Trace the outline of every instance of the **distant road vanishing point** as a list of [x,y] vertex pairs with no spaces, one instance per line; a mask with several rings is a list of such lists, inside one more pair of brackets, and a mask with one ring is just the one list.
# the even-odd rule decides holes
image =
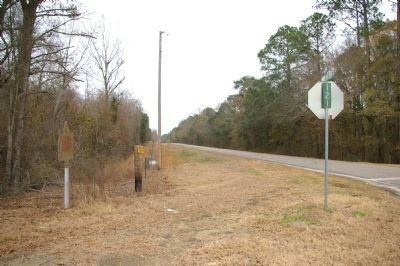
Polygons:
[[[382,187],[391,190],[400,196],[400,165],[381,164],[361,162],[352,162],[333,160],[329,160],[329,174],[339,176],[345,177],[366,182],[376,186]],[[267,161],[289,166],[322,173],[324,170],[324,160],[321,159],[270,154],[226,149],[189,145],[185,144],[173,143],[173,145],[183,146],[204,151],[256,160]]]

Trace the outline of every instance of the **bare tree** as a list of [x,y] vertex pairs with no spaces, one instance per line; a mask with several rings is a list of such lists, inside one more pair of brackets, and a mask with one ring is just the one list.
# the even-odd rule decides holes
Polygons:
[[123,56],[123,52],[120,46],[120,42],[118,40],[114,41],[111,40],[110,35],[103,23],[99,30],[99,34],[96,40],[91,41],[89,50],[91,61],[93,62],[94,66],[92,77],[98,85],[102,87],[102,92],[104,95],[106,101],[108,102],[110,98],[122,84],[125,78],[122,72],[122,68],[124,63]]
[[33,35],[37,9],[42,1],[38,0],[30,1],[23,0],[18,2],[20,3],[23,18],[20,27],[18,39],[16,44],[18,57],[15,66],[15,78],[13,86],[10,86],[9,100],[9,109],[7,130],[8,134],[5,183],[9,186],[18,187],[20,176],[20,168],[23,130],[24,130],[25,97],[25,93],[28,89],[29,83],[29,79],[30,65],[32,57],[32,53],[34,42]]
[[55,63],[54,56],[65,49],[62,44],[58,46],[52,45],[46,41],[55,35],[75,35],[75,33],[61,31],[61,27],[77,19],[79,15],[75,6],[69,1],[65,4],[61,4],[54,2],[47,2],[43,0],[7,0],[2,2],[0,9],[0,35],[1,39],[0,46],[0,55],[1,61],[5,63],[6,73],[7,76],[4,85],[7,89],[8,98],[7,109],[7,148],[5,168],[5,178],[3,182],[3,189],[7,191],[18,191],[20,187],[23,173],[23,167],[21,163],[24,146],[26,108],[27,96],[32,92],[31,88],[32,80],[37,74],[47,72],[47,69],[37,67],[40,65],[50,64]]

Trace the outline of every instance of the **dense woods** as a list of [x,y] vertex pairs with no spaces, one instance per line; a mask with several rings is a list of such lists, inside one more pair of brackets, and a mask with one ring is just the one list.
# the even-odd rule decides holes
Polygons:
[[[257,54],[264,74],[261,79],[246,75],[233,83],[237,93],[230,96],[215,109],[208,108],[184,120],[166,136],[169,141],[175,142],[303,156],[323,157],[323,121],[317,119],[307,107],[307,90],[318,81],[327,70],[334,71],[333,79],[345,93],[345,109],[335,120],[331,120],[330,133],[330,157],[334,159],[393,163],[400,163],[400,65],[399,2],[391,1],[392,8],[397,14],[397,21],[386,21],[380,10],[383,1],[375,0],[317,0],[315,6],[319,11],[306,18],[297,26],[284,25],[277,30]],[[338,45],[339,40],[335,36],[344,36]],[[339,29],[338,24],[345,25]]]
[[89,170],[93,176],[101,169],[105,162],[119,159],[131,154],[134,144],[140,143],[150,137],[148,117],[143,111],[140,102],[132,97],[123,86],[124,77],[123,70],[123,52],[118,41],[113,39],[104,26],[97,26],[90,30],[85,30],[85,25],[80,21],[86,16],[83,9],[75,1],[13,0],[1,0],[0,5],[0,175],[0,193],[12,193],[39,186],[62,177],[62,163],[57,162],[57,142],[60,131],[66,121],[70,130],[74,135],[74,158],[71,163],[74,178],[79,179]]

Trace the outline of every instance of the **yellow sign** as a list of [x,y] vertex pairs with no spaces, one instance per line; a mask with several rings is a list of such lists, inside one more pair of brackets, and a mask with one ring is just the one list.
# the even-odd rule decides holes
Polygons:
[[59,135],[58,144],[58,160],[66,162],[72,159],[73,157],[73,150],[74,142],[73,135],[69,130],[67,123],[68,122],[65,122],[63,132]]
[[136,146],[136,150],[137,154],[144,154],[144,147],[142,146]]

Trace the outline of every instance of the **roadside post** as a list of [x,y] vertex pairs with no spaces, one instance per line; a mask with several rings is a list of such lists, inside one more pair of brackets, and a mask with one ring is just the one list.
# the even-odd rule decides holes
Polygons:
[[134,165],[135,185],[135,191],[138,192],[142,191],[142,180],[144,175],[145,165],[145,157],[144,146],[139,145],[135,145],[134,148]]
[[59,134],[58,143],[58,159],[60,162],[64,162],[64,208],[66,209],[70,207],[70,186],[71,188],[70,181],[69,168],[70,164],[69,163],[72,158],[73,160],[73,149],[74,143],[73,134],[69,130],[67,122],[65,121],[63,131]]
[[328,176],[329,134],[329,118],[333,119],[343,110],[344,104],[344,98],[343,93],[337,85],[333,82],[329,81],[332,77],[331,73],[328,73],[323,76],[322,82],[317,82],[308,92],[308,108],[320,119],[324,119],[325,125],[325,150],[324,155],[325,159],[324,176],[324,209],[327,210],[328,208]]

